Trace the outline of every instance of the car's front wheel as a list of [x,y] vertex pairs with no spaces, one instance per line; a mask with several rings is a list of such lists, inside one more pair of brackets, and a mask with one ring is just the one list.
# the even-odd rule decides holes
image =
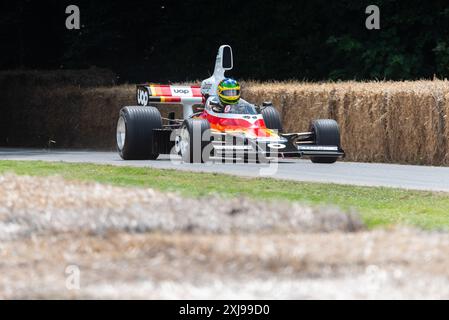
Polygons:
[[[340,133],[338,124],[335,120],[327,119],[319,119],[312,122],[310,131],[311,131],[315,139],[315,144],[319,146],[336,146],[340,148]],[[311,157],[311,161],[314,163],[328,163],[326,164],[335,163],[339,157]]]

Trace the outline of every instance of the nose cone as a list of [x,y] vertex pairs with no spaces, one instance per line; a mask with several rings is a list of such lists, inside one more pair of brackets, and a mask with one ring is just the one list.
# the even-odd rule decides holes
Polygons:
[[281,139],[277,132],[267,128],[263,119],[261,115],[225,115],[218,116],[207,114],[206,118],[209,122],[212,129],[223,132],[234,133],[240,134],[249,139],[264,139],[275,140],[277,141]]

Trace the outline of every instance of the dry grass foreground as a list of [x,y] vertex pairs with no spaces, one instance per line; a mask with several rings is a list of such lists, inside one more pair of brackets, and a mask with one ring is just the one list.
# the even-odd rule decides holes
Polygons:
[[[243,89],[244,97],[253,102],[260,103],[265,100],[272,100],[281,113],[285,130],[294,132],[308,130],[310,120],[318,118],[332,118],[337,120],[341,127],[342,143],[347,153],[347,160],[354,161],[405,163],[434,165],[449,165],[449,82],[441,80],[428,81],[398,82],[348,82],[326,83],[275,82],[271,83],[244,82]],[[35,83],[31,86],[23,86],[18,79],[7,87],[5,95],[0,95],[0,106],[4,111],[0,123],[4,129],[0,134],[0,144],[14,146],[67,147],[115,149],[115,128],[119,110],[123,106],[136,104],[134,84],[111,87],[94,87],[88,88],[70,85],[56,87]],[[179,108],[165,106],[160,109],[165,117],[168,112]]]
[[[21,177],[9,174],[0,178],[0,298],[223,298],[286,298],[449,298],[449,235],[445,233],[429,233],[413,230],[365,230],[357,215],[330,208],[311,208],[297,204],[256,202],[245,199],[224,200],[219,198],[189,199],[148,189],[121,188],[91,183],[69,182],[59,178]],[[67,267],[75,265],[80,271],[80,290],[67,290]]]

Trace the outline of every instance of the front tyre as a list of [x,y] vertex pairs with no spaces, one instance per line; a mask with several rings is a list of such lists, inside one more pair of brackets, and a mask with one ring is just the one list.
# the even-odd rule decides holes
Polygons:
[[153,107],[129,106],[121,109],[117,126],[116,136],[117,144],[117,149],[122,159],[127,160],[155,160],[159,155],[156,150],[153,150],[153,129],[162,129],[162,119],[160,113],[157,108]]
[[179,150],[183,161],[187,163],[197,163],[206,162],[209,158],[205,151],[207,146],[211,140],[210,129],[210,125],[208,121],[204,119],[186,119],[183,123],[178,141],[179,145]]
[[[340,149],[340,133],[338,124],[335,120],[327,119],[321,119],[317,120],[314,120],[311,125],[311,130],[310,130],[315,138],[315,144],[318,146],[338,146]],[[314,163],[324,163],[329,164],[337,162],[338,157],[311,157],[311,161]]]

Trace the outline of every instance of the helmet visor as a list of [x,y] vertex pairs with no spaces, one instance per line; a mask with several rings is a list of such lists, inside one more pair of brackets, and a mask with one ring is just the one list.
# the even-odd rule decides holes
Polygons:
[[221,92],[221,95],[229,97],[239,96],[240,94],[240,90],[232,89],[226,89]]

